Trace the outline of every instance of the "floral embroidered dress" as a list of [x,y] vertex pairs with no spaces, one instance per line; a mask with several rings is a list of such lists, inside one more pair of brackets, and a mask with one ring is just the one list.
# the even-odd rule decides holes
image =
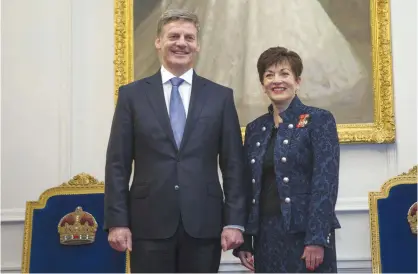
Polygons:
[[[283,121],[279,126],[275,135],[274,124],[271,105],[269,113],[259,117],[247,125],[244,145],[245,155],[245,176],[249,191],[249,215],[248,222],[245,228],[245,243],[238,249],[234,251],[235,256],[239,250],[253,251],[256,272],[307,272],[305,261],[301,259],[305,245],[318,245],[324,247],[324,261],[315,271],[322,272],[337,272],[334,230],[341,227],[335,213],[335,207],[338,195],[339,161],[340,154],[338,136],[334,117],[329,111],[304,105],[296,95],[287,110],[280,114]],[[266,186],[277,193],[266,193]],[[267,205],[276,205],[276,210]],[[273,179],[270,172],[274,173]]]

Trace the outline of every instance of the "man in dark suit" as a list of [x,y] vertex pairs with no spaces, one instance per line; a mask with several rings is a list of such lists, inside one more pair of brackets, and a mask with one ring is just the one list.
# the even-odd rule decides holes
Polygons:
[[[171,10],[164,13],[158,23],[155,45],[162,63],[161,69],[154,75],[121,87],[113,120],[107,153],[105,184],[105,229],[109,231],[109,244],[118,251],[131,250],[131,272],[218,272],[222,250],[234,249],[243,243],[242,232],[247,219],[245,191],[242,178],[243,164],[241,133],[232,90],[201,77],[192,70],[198,49],[199,23],[196,14],[179,10]],[[218,173],[218,158],[223,180],[223,192],[220,185]],[[132,185],[129,190],[129,183],[132,167],[134,161],[134,172]]]

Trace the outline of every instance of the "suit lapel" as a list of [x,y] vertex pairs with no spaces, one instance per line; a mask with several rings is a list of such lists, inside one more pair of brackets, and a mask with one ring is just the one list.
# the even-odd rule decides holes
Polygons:
[[154,111],[156,117],[162,128],[168,137],[171,141],[175,149],[177,149],[169,117],[167,110],[162,83],[161,73],[158,71],[156,74],[148,78],[147,82],[150,86],[150,88],[146,90],[147,97]]
[[200,77],[194,72],[193,74],[193,78],[191,94],[189,109],[186,122],[185,129],[183,135],[182,141],[180,147],[180,151],[184,147],[191,133],[196,121],[200,114],[205,102],[205,97],[207,93],[204,92],[204,88],[206,84],[205,80]]

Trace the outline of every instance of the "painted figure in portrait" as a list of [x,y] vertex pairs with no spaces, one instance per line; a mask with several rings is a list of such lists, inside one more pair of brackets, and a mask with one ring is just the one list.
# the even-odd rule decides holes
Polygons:
[[134,80],[154,74],[160,66],[153,42],[156,28],[155,23],[163,11],[169,8],[183,8],[196,12],[201,19],[201,34],[200,41],[202,53],[197,60],[196,71],[203,76],[234,89],[236,103],[241,125],[245,126],[251,120],[267,111],[268,103],[263,95],[257,74],[255,70],[257,58],[264,49],[280,45],[299,52],[304,62],[303,80],[298,96],[306,104],[324,108],[331,111],[339,124],[373,123],[372,53],[370,31],[369,1],[359,0],[344,1],[340,0],[294,0],[290,1],[278,0],[216,0],[204,1],[182,0],[133,0],[133,52]]

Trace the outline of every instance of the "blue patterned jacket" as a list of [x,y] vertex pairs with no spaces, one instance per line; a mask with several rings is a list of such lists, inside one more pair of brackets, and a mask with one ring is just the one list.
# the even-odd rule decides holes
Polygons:
[[[274,152],[274,158],[277,187],[281,201],[281,210],[286,231],[290,233],[305,232],[305,244],[328,246],[329,233],[334,229],[341,227],[335,213],[335,207],[338,193],[339,177],[339,163],[340,151],[335,119],[329,111],[304,105],[296,95],[286,111],[281,114],[283,121],[279,126]],[[244,142],[246,179],[251,188],[249,202],[249,216],[245,234],[256,235],[258,230],[259,218],[259,199],[261,188],[263,157],[267,147],[270,134],[274,125],[271,105],[268,113],[256,119],[247,125]]]

